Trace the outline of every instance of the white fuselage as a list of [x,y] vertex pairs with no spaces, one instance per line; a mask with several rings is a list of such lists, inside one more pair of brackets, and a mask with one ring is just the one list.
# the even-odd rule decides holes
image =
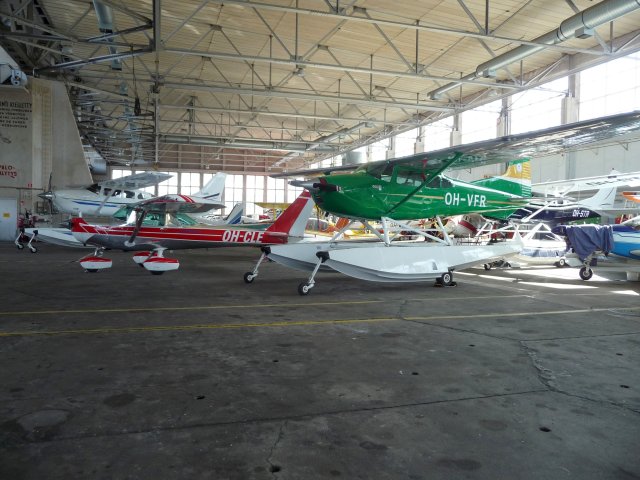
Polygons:
[[153,195],[147,192],[130,190],[122,190],[111,196],[105,193],[105,189],[101,189],[96,192],[86,189],[66,189],[64,190],[56,190],[53,195],[52,201],[58,211],[74,215],[90,215],[111,216],[115,214],[121,207],[134,204],[146,199],[153,198]]

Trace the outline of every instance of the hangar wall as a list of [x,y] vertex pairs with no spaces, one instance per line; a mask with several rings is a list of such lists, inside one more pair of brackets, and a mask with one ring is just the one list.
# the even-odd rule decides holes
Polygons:
[[26,209],[33,212],[36,201],[40,201],[37,195],[48,188],[50,174],[52,171],[52,186],[58,188],[73,185],[86,185],[92,182],[91,175],[83,153],[83,149],[65,86],[61,83],[30,77],[27,87],[4,85],[0,87],[0,197],[17,199],[20,213]]

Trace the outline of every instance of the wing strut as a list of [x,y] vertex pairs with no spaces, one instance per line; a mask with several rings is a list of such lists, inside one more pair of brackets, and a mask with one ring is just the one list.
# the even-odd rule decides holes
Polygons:
[[135,226],[129,239],[124,242],[125,246],[130,247],[135,245],[135,239],[141,227],[147,212],[145,209],[136,209],[136,221]]

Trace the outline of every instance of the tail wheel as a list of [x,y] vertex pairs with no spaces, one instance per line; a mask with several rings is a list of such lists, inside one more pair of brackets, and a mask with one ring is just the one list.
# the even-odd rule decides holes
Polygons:
[[593,275],[593,271],[591,269],[587,269],[587,267],[582,267],[579,272],[579,275],[581,279],[586,281],[587,280],[591,279]]

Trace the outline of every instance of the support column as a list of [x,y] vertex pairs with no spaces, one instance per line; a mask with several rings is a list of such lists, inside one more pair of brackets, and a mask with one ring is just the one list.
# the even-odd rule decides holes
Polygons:
[[450,136],[450,146],[461,145],[461,118],[460,114],[455,114],[453,117],[453,127]]
[[390,159],[395,158],[395,151],[396,137],[394,136],[389,138],[389,145],[385,153],[385,157],[386,159]]
[[[568,86],[567,95],[562,99],[561,118],[561,124],[576,123],[579,119],[579,108],[580,74],[576,73],[568,76]],[[565,178],[569,179],[577,177],[576,164],[576,152],[567,152],[565,155]],[[570,68],[574,62],[570,61]]]
[[424,135],[425,127],[421,125],[418,129],[418,133],[415,144],[414,145],[414,154],[423,153],[425,150],[424,146],[425,148]]

